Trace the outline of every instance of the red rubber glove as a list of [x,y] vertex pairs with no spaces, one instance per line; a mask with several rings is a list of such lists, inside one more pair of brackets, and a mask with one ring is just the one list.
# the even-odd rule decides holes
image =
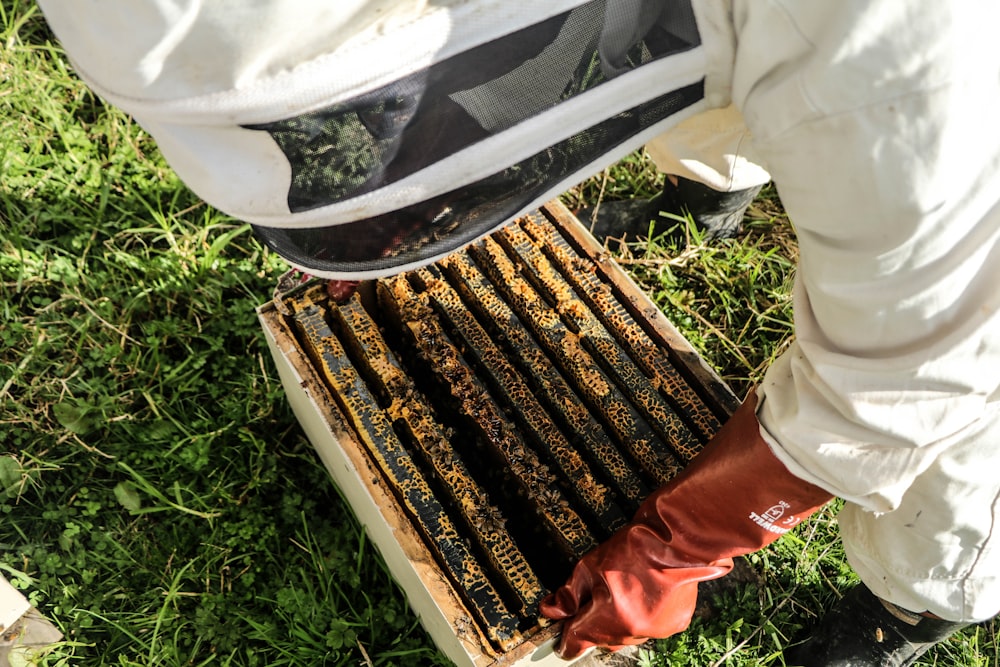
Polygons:
[[752,394],[681,474],[653,493],[638,509],[634,519],[578,562],[568,581],[541,602],[540,613],[551,619],[564,621],[557,653],[565,659],[575,658],[592,646],[601,646],[614,650],[674,634],[688,628],[696,603],[698,582],[720,577],[731,571],[733,557],[762,549],[824,505],[833,496],[819,487],[795,477],[776,459],[761,436],[755,413],[756,399]]

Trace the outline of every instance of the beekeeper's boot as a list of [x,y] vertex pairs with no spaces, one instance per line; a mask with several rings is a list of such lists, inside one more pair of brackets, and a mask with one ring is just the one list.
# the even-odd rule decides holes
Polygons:
[[[670,177],[664,180],[663,190],[651,199],[602,202],[598,207],[581,209],[576,216],[600,241],[610,238],[633,241],[641,237],[669,232],[683,238],[685,231],[681,220],[689,216],[705,240],[735,237],[740,233],[745,212],[763,186],[758,186],[731,192],[720,192],[698,182],[681,177]],[[670,178],[676,178],[676,185]]]
[[862,583],[854,588],[832,608],[804,643],[793,646],[785,651],[785,664],[789,667],[905,667],[911,665],[933,645],[947,638],[969,624],[941,620],[905,610],[876,596]]
[[698,456],[676,478],[650,495],[631,522],[580,560],[567,582],[542,602],[541,613],[548,618],[564,621],[558,652],[563,658],[574,658],[593,645],[615,649],[674,634],[687,628],[695,607],[698,582],[721,577],[733,567],[732,557],[753,552],[772,542],[831,499],[830,493],[791,474],[773,454],[761,436],[755,412],[756,399],[751,395]]

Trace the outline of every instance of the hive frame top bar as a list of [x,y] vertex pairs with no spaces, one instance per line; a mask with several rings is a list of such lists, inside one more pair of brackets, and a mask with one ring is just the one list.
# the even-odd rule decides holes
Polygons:
[[539,209],[563,234],[580,254],[593,258],[596,270],[613,286],[635,318],[647,326],[647,332],[657,342],[677,356],[675,361],[700,382],[702,388],[708,392],[707,399],[716,403],[715,407],[722,418],[732,415],[739,405],[739,399],[717,373],[698,353],[670,321],[665,317],[633,280],[560,200],[553,200]]
[[[288,326],[287,309],[280,301],[269,301],[257,310],[291,407],[334,480],[361,521],[437,647],[459,666],[566,665],[551,651],[559,629],[543,622],[501,652],[474,622],[466,601],[450,585],[448,576],[428,553],[424,539],[387,485],[342,409],[330,399],[327,387]],[[579,257],[592,265],[594,272],[655,344],[667,350],[671,359],[697,388],[699,395],[721,423],[739,404],[732,392],[613,259],[560,202],[550,202],[538,211],[557,231]],[[280,299],[292,298],[311,288],[307,284],[280,295]]]

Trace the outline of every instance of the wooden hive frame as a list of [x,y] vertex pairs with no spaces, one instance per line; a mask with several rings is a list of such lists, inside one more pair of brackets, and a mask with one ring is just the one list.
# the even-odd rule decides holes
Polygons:
[[[515,425],[504,425],[495,449],[523,488],[518,494],[541,499],[538,513],[572,561],[610,533],[651,488],[675,475],[738,405],[732,392],[566,208],[553,201],[505,229],[430,268],[377,283],[379,308],[411,333],[413,346],[428,345],[440,359],[442,382],[461,384],[466,395],[477,396],[480,379],[470,376],[460,356],[475,351],[475,364],[497,390],[526,404]],[[453,527],[444,512],[434,515],[439,503],[451,502],[489,516],[489,501],[452,454],[447,432],[423,427],[434,419],[422,411],[421,401],[405,403],[385,396],[417,394],[397,362],[382,347],[358,300],[341,308],[323,306],[324,290],[317,283],[300,287],[261,306],[257,311],[289,402],[305,432],[439,649],[460,667],[567,664],[552,653],[559,628],[534,615],[544,588],[521,563],[519,549],[478,518]],[[602,377],[612,377],[619,406],[604,406],[622,417],[603,426],[623,443],[616,450],[603,430],[587,427],[588,414],[562,414],[565,423],[579,423],[573,443],[594,460],[613,462],[595,477],[564,437],[543,435],[547,425],[531,415],[537,408],[511,369],[514,361],[527,367],[549,366],[550,357],[585,386],[600,357]],[[573,483],[553,486],[550,474],[534,475],[535,464],[521,465],[518,441],[548,442],[544,457]],[[512,583],[480,586],[473,595],[462,589],[458,568],[481,581],[480,564],[485,569],[509,566],[525,573]],[[429,498],[425,487],[398,482],[409,475],[411,457],[426,461],[427,475],[451,481],[436,487],[458,495],[452,499]],[[506,351],[493,345],[464,306],[470,298],[481,318],[513,321]],[[549,378],[544,367],[532,381],[554,396],[565,390],[560,372]],[[487,267],[502,294],[485,295],[471,262]],[[490,425],[507,418],[485,397],[474,410]],[[530,288],[554,307],[547,313],[536,312],[537,304],[517,296]],[[615,457],[636,461],[644,481],[632,480]],[[392,427],[410,433],[416,452],[402,451]],[[420,308],[438,312],[446,327],[420,321]],[[588,491],[571,505],[560,493],[571,486]],[[352,331],[346,351],[327,328]],[[580,507],[600,528],[590,533],[574,512]],[[607,483],[616,488],[622,510],[605,501]],[[607,393],[587,397],[599,412]],[[534,353],[518,337],[540,341]],[[469,561],[473,542],[483,563]],[[520,258],[521,267],[510,267],[506,255]],[[357,372],[347,356],[366,367]],[[457,529],[466,537],[452,540]]]

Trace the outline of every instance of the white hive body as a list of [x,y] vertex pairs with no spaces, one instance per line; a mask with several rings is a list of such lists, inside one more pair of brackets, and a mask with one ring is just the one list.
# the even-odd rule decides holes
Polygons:
[[575,561],[625,522],[648,492],[678,473],[738,404],[729,390],[563,206],[554,202],[426,268],[365,284],[347,303],[333,303],[320,280],[290,291],[258,310],[291,405],[308,436],[439,648],[460,666],[566,664],[551,652],[559,630],[538,614],[538,602],[566,579]]

